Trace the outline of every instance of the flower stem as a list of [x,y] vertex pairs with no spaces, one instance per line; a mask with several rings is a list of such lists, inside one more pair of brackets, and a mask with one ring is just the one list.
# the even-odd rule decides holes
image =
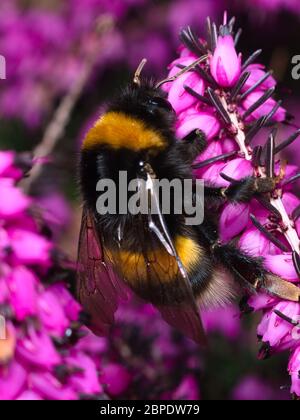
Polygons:
[[232,112],[229,108],[228,104],[224,96],[220,98],[222,103],[230,118],[230,119],[232,126],[233,131],[235,132],[234,137],[238,145],[239,145],[241,154],[243,154],[244,158],[249,161],[252,159],[251,151],[249,147],[246,146],[245,141],[246,138],[245,133],[239,121],[239,116],[236,111]]

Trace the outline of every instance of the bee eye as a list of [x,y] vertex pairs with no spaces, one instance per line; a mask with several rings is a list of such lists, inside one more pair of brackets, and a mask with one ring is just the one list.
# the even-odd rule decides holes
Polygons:
[[167,100],[161,97],[155,97],[149,99],[149,105],[167,110],[168,111],[173,111],[173,108],[170,102]]

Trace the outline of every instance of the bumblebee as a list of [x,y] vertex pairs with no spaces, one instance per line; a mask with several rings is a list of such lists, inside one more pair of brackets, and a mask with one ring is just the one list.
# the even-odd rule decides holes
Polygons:
[[[156,307],[167,322],[198,343],[205,343],[205,335],[198,308],[226,303],[243,291],[254,294],[259,290],[293,301],[299,301],[300,289],[265,270],[262,259],[251,257],[231,243],[221,243],[219,236],[217,215],[211,209],[227,200],[233,203],[248,202],[254,195],[267,193],[274,188],[274,180],[268,178],[260,179],[249,177],[233,183],[228,188],[219,188],[209,185],[205,186],[205,217],[202,224],[194,226],[186,225],[184,214],[158,214],[154,216],[139,214],[110,214],[100,215],[96,210],[97,197],[96,184],[100,179],[111,179],[118,185],[120,172],[126,171],[129,181],[133,179],[143,179],[148,181],[148,194],[156,195],[151,183],[154,179],[193,179],[193,161],[207,148],[204,132],[196,130],[180,141],[176,140],[175,129],[176,115],[160,86],[170,78],[157,84],[141,78],[140,74],[145,62],[143,61],[135,74],[134,81],[111,102],[104,113],[90,130],[83,141],[80,160],[80,181],[84,204],[78,254],[78,292],[81,303],[90,316],[90,327],[98,335],[105,334],[114,321],[114,315],[121,299],[126,299],[129,290]],[[198,60],[193,64],[181,70],[172,80],[197,65],[202,60]],[[159,204],[161,197],[154,197]]]

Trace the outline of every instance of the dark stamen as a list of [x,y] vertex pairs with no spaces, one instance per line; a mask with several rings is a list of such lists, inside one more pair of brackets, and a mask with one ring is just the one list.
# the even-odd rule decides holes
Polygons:
[[266,173],[267,177],[272,178],[274,177],[275,169],[275,161],[274,157],[275,143],[275,135],[274,131],[272,131],[268,139],[266,149],[266,159],[265,163],[266,167]]
[[185,85],[184,88],[188,93],[200,101],[206,104],[211,106],[212,105],[210,101],[205,97],[201,95],[188,86]]
[[280,152],[291,144],[299,137],[300,133],[300,129],[299,129],[294,133],[286,140],[276,147],[275,152],[276,154]]
[[237,180],[236,180],[230,177],[224,173],[220,173],[220,175],[223,179],[232,184],[237,184],[241,181]]
[[207,38],[208,48],[213,51],[215,48],[216,47],[212,45],[212,29],[210,17],[207,17],[207,22],[206,20],[207,26]]
[[245,119],[249,116],[256,110],[261,106],[273,95],[275,91],[275,87],[268,89],[255,103],[250,106],[248,110],[244,113],[243,118],[244,119]]
[[207,91],[210,98],[215,107],[226,124],[231,124],[231,120],[229,115],[228,114],[228,113],[224,107],[220,99],[217,95],[213,90],[212,88],[208,87]]
[[300,216],[300,205],[295,209],[293,210],[292,215],[291,215],[294,222],[296,222]]
[[234,41],[235,46],[237,46],[238,43],[240,39],[242,32],[242,30],[243,29],[239,28],[236,34]]
[[246,72],[242,74],[239,79],[232,91],[231,96],[232,99],[234,100],[240,92],[243,87],[250,76],[251,73],[250,72]]
[[217,45],[218,37],[218,33],[217,28],[215,23],[213,23],[212,26],[212,39],[213,51],[214,51]]
[[252,160],[252,164],[255,168],[256,167],[262,166],[261,163],[262,152],[263,150],[262,146],[256,146],[253,150]]
[[228,27],[231,34],[233,31],[234,26],[236,21],[236,18],[233,16],[230,21],[229,20]]
[[261,48],[260,50],[255,51],[245,62],[242,67],[243,70],[255,61],[261,53],[262,52]]
[[245,98],[256,89],[270,77],[273,72],[271,71],[269,71],[260,79],[254,84],[245,92],[241,95],[241,100],[243,100]]
[[255,136],[263,126],[264,125],[265,117],[260,117],[259,119],[255,121],[255,122],[247,133],[245,137],[245,144],[246,146],[250,145],[251,142]]
[[267,124],[273,117],[282,104],[282,100],[279,100],[275,105],[272,110],[271,110],[269,114],[268,114],[263,118],[265,118],[264,125],[268,125]]
[[299,254],[295,251],[293,251],[292,255],[294,267],[299,277],[300,277],[300,258]]
[[193,169],[199,169],[203,167],[207,166],[213,163],[232,157],[238,153],[236,151],[232,151],[234,152],[231,152],[221,155],[211,158],[193,165],[192,166]]
[[300,177],[300,173],[299,173],[295,175],[286,180],[285,179],[282,183],[283,186],[285,186],[292,183],[296,182]]
[[270,202],[270,201],[261,195],[256,195],[255,198],[259,203],[273,214],[275,215],[278,220],[282,220],[282,217],[280,213]]
[[270,232],[265,228],[253,214],[250,214],[250,217],[252,222],[257,229],[261,232],[275,245],[284,252],[289,252],[289,251],[288,247],[284,244]]
[[182,42],[189,50],[197,55],[202,56],[202,55],[207,53],[207,52],[203,45],[199,42],[198,38],[194,33],[191,28],[192,27],[188,27],[181,32],[180,37],[180,38]]
[[274,312],[276,315],[284,320],[294,326],[298,326],[299,324],[299,322],[297,321],[295,321],[291,318],[286,315],[280,311],[278,310],[274,310]]
[[197,66],[194,70],[205,80],[214,87],[217,88],[218,86],[214,79],[201,67],[199,66]]
[[258,359],[261,360],[265,360],[269,358],[270,358],[271,354],[271,347],[269,343],[270,342],[266,342],[265,344],[264,342],[260,349],[258,355]]

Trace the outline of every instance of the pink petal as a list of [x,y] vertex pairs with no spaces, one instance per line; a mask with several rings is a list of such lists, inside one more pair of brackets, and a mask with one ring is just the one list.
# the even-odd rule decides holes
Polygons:
[[234,204],[228,203],[224,208],[221,215],[220,222],[220,230],[221,238],[224,242],[228,242],[243,231],[247,225],[249,218],[249,205],[245,204]]

